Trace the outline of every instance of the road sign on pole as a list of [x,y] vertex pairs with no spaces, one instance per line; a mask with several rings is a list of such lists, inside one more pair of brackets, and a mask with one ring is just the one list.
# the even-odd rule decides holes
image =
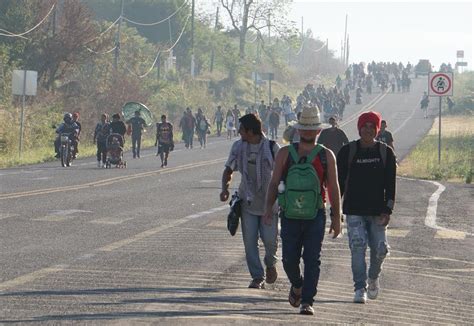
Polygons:
[[453,96],[453,73],[443,72],[435,72],[429,74],[429,80],[428,78],[429,83],[428,87],[429,91],[429,96]]
[[443,96],[453,96],[453,73],[443,72],[435,72],[429,74],[428,83],[429,96],[439,97],[439,117],[438,146],[438,164],[442,163],[441,162],[441,122],[442,100]]
[[458,50],[457,53],[457,58],[464,58],[464,50]]
[[32,96],[36,95],[37,87],[37,71],[19,70],[13,70],[12,79],[12,91],[13,95],[22,95],[22,102],[20,123],[19,148],[19,158],[21,159],[22,152],[23,148],[23,140],[24,118],[24,114],[25,100],[27,95]]

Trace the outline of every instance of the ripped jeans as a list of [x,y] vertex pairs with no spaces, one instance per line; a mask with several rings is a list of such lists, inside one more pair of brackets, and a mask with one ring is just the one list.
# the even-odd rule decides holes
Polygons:
[[[362,288],[367,289],[367,277],[374,279],[378,278],[382,270],[382,265],[385,258],[389,253],[389,246],[387,240],[386,227],[377,223],[379,216],[370,216],[346,215],[350,250],[351,250],[351,264],[355,291]],[[370,264],[367,276],[366,250],[368,245],[370,248]]]

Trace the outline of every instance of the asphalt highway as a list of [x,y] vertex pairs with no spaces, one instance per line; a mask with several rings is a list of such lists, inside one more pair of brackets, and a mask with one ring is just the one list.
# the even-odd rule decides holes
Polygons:
[[[397,178],[397,199],[388,234],[392,253],[384,265],[379,298],[364,305],[354,305],[347,235],[334,239],[328,237],[324,240],[321,279],[315,304],[316,316],[302,316],[287,303],[289,284],[280,261],[278,265],[279,279],[264,290],[247,289],[249,281],[240,231],[232,238],[226,230],[227,204],[219,201],[222,170],[232,143],[224,137],[210,137],[207,148],[201,149],[196,145],[188,151],[181,142],[170,156],[168,167],[162,169],[153,149],[144,150],[140,159],[132,159],[130,152],[124,153],[129,166],[125,169],[98,169],[94,158],[77,159],[71,168],[63,168],[56,162],[0,170],[0,324],[20,323],[69,324],[187,324],[191,325],[323,323],[418,324],[436,325],[453,324],[474,324],[473,305],[474,280],[473,223],[474,187]],[[424,119],[418,103],[427,84],[426,79],[414,79],[410,93],[382,93],[378,90],[370,96],[364,94],[363,104],[348,106],[341,126],[352,140],[357,138],[356,122],[359,112],[369,109],[380,111],[394,135],[396,154],[401,161],[433,125],[433,118]],[[231,186],[236,189],[240,178],[236,176]]]

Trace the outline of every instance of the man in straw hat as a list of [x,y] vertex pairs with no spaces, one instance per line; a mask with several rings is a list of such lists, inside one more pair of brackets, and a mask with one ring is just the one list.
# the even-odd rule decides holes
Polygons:
[[[359,117],[357,126],[359,131],[360,139],[343,146],[339,152],[337,158],[339,181],[343,197],[343,213],[346,214],[349,243],[351,253],[352,269],[355,293],[354,298],[354,303],[366,303],[367,299],[376,299],[379,291],[379,278],[382,268],[383,261],[388,254],[389,248],[386,231],[394,205],[396,181],[396,159],[392,148],[381,142],[374,140],[381,127],[381,117],[379,113],[371,111],[362,113]],[[370,246],[370,266],[367,274],[366,253],[367,246]]]
[[[289,295],[289,301],[292,306],[300,308],[300,314],[314,315],[313,302],[316,294],[320,271],[320,254],[325,231],[326,217],[325,213],[326,185],[334,215],[331,219],[330,231],[335,239],[339,235],[341,226],[340,205],[340,195],[337,177],[336,162],[334,154],[328,149],[316,143],[316,138],[323,127],[318,107],[305,106],[295,126],[300,136],[300,142],[289,145],[280,149],[275,159],[275,166],[267,193],[264,220],[269,223],[272,217],[272,208],[278,193],[278,199],[280,207],[283,266],[291,284]],[[308,196],[313,200],[306,200],[305,193],[300,193],[295,197],[294,185],[299,183],[305,187],[311,184],[315,188],[306,193],[317,193],[315,197]],[[304,275],[301,275],[300,265],[301,256],[305,264]],[[304,210],[304,214],[299,214],[303,207],[310,207]],[[298,180],[298,169],[303,172]]]

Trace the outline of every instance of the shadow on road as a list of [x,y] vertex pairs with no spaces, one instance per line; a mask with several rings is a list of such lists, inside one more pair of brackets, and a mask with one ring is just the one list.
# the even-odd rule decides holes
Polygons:
[[[0,323],[32,323],[54,321],[115,320],[135,318],[159,318],[228,316],[234,314],[249,316],[274,316],[278,314],[287,314],[290,310],[270,308],[272,304],[276,306],[286,302],[286,299],[254,295],[260,290],[248,290],[253,295],[236,295],[231,288],[194,288],[173,287],[169,288],[109,288],[74,290],[57,290],[12,292],[0,294],[0,297],[39,297],[43,300],[58,296],[111,295],[132,293],[137,294],[143,293],[165,295],[161,297],[137,299],[126,299],[115,302],[84,302],[80,304],[82,310],[84,306],[105,307],[118,307],[122,305],[136,305],[137,309],[148,306],[148,311],[124,311],[89,313],[79,313],[73,314],[36,316],[23,319],[0,320]],[[176,305],[176,312],[168,309],[169,305]],[[162,305],[162,312],[158,307],[154,310],[153,304]],[[201,309],[191,308],[187,309],[182,307],[197,307],[201,307]],[[321,303],[331,303],[328,301],[321,301]],[[239,305],[238,309],[231,305]],[[248,307],[255,304],[256,308]],[[230,293],[225,296],[221,293]]]

